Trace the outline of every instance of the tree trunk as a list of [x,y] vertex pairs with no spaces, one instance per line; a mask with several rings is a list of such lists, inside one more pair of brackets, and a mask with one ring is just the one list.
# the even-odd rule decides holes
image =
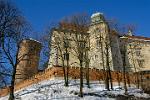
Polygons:
[[141,71],[140,76],[140,85],[142,88],[143,84],[143,76]]
[[108,72],[109,72],[109,76],[110,84],[112,91],[113,89],[113,83],[111,73],[110,66]]
[[106,70],[106,88],[109,92],[110,91],[109,86],[109,79],[108,70]]
[[118,85],[120,88],[120,77],[119,72],[117,72],[117,77]]
[[17,47],[17,52],[15,60],[15,65],[12,64],[13,68],[12,78],[11,82],[10,91],[9,100],[14,100],[15,96],[14,98],[14,92],[15,80],[16,70],[17,66],[20,61],[18,61],[18,57],[19,49],[19,44]]
[[130,80],[129,73],[126,73],[127,77],[128,86],[131,87],[130,82]]
[[111,89],[113,90],[113,86],[111,73],[109,61],[109,53],[108,48],[109,50],[108,45],[106,42],[106,64],[108,72],[108,85],[110,80]]
[[14,88],[15,78],[16,70],[14,68],[13,71],[14,69],[11,82],[10,91],[9,99],[7,100],[14,100]]
[[86,60],[86,84],[88,88],[90,88],[89,77],[89,64],[90,60],[88,58],[88,52],[86,50],[85,54]]
[[127,89],[126,82],[126,78],[125,67],[124,68],[123,74],[124,84],[125,94],[127,94]]
[[8,61],[9,59],[11,66],[12,64],[13,70],[12,75],[11,79],[12,77],[11,81],[10,92],[9,99],[7,100],[14,100],[14,88],[15,80],[16,68],[18,63],[18,59],[17,56],[18,58],[19,45],[17,48],[17,52],[15,56],[15,65],[12,59],[10,58],[8,53],[10,53],[6,51],[5,48],[4,44],[3,43],[2,48],[4,51],[4,52],[8,58]]
[[70,86],[67,84],[69,84],[68,80],[69,82],[69,60],[67,60],[67,75],[66,82],[66,86]]
[[80,95],[78,96],[83,97],[83,71],[82,60],[80,60]]
[[89,62],[87,60],[86,65],[86,82],[87,80],[86,84],[88,88],[90,88],[89,79]]
[[62,58],[61,56],[62,64],[63,72],[65,84],[63,85],[67,87],[66,74],[66,68],[65,68],[63,56],[61,54]]
[[66,72],[65,69],[66,71],[64,64],[63,66],[63,72],[65,84],[63,85],[67,86],[66,76]]
[[[124,84],[125,94],[127,94],[127,90],[126,81],[126,72],[125,67],[125,63],[124,61],[123,64],[123,74]],[[124,60],[125,61],[125,57]]]
[[139,73],[137,72],[136,76],[137,78],[137,87],[139,90],[140,84],[139,77]]
[[101,52],[102,58],[103,70],[103,80],[105,83],[105,89],[108,89],[110,87],[106,84],[110,84],[106,82],[108,81],[107,80],[106,75],[107,73],[105,69],[104,61],[104,57],[103,46],[102,41],[100,47],[101,45]]

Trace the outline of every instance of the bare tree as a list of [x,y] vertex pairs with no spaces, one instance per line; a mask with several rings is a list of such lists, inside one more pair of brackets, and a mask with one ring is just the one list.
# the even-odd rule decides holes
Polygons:
[[[69,60],[68,62],[69,58],[69,55],[67,55],[68,53],[69,43],[67,35],[67,33],[65,33],[65,29],[64,31],[61,24],[58,28],[54,28],[50,31],[53,33],[51,33],[52,35],[50,45],[51,48],[54,48],[52,49],[51,50],[51,54],[50,54],[51,56],[56,55],[56,59],[55,63],[56,67],[57,65],[62,66],[63,70],[65,85],[66,86],[68,86],[68,78],[69,68],[68,70],[69,64]],[[65,67],[65,60],[67,60],[67,64]],[[62,62],[60,63],[59,61],[60,61]],[[51,57],[50,59],[52,59]],[[62,59],[60,60],[58,59]]]
[[89,46],[89,36],[88,38],[89,34],[86,32],[88,31],[89,17],[85,14],[75,14],[77,15],[70,16],[67,18],[67,22],[65,19],[65,23],[66,22],[73,26],[72,29],[73,33],[73,37],[72,35],[71,39],[73,43],[73,46],[71,48],[74,53],[75,51],[75,54],[78,60],[79,60],[80,70],[80,97],[83,97],[83,63],[87,63],[84,65],[87,65],[86,68],[87,66],[86,71],[87,71],[86,74],[87,83],[88,87],[90,87],[89,84],[89,63],[88,65],[89,58],[86,58],[88,54],[87,53],[89,52],[87,52],[89,49],[88,44]]
[[39,69],[43,70],[47,68],[48,66],[48,61],[50,58],[50,50],[51,46],[50,48],[51,43],[50,39],[51,41],[51,31],[49,28],[48,31],[47,29],[45,33],[47,34],[42,35],[39,40],[42,44],[41,56],[42,56],[40,59],[40,68]]
[[54,29],[53,31],[54,27],[56,28],[58,25],[58,23],[54,22],[56,23],[52,22],[54,23],[51,22],[51,23],[47,25],[43,33],[41,34],[35,34],[40,36],[36,36],[40,38],[37,39],[36,37],[36,40],[40,41],[42,44],[41,56],[40,61],[40,69],[44,70],[45,69],[49,66],[48,64],[50,57],[51,46],[52,42],[51,41],[53,33]]
[[26,25],[27,25],[25,20],[24,19],[23,15],[22,17],[20,11],[10,2],[6,0],[1,0],[0,3],[0,45],[2,61],[1,64],[3,65],[7,64],[7,67],[12,70],[10,74],[11,74],[11,78],[10,95],[9,100],[14,100],[14,83],[16,71],[16,67],[19,62],[19,58],[17,58],[18,54],[19,46],[19,42],[22,38],[23,34],[22,34],[26,29],[27,28]]
[[[108,35],[106,36],[106,40],[105,40],[105,56],[106,56],[106,78],[108,82],[108,80],[110,81],[110,85],[112,90],[113,90],[113,82],[112,83],[111,66],[110,66],[110,62],[113,62],[110,60],[110,49],[111,49],[111,44],[110,44],[110,33],[108,33],[109,34],[109,36]],[[109,90],[109,85],[108,86],[107,88]],[[109,82],[107,84],[109,84]],[[110,31],[109,31],[110,32]]]
[[130,52],[128,46],[127,48],[129,41],[126,37],[125,39],[126,36],[132,36],[136,28],[136,25],[133,24],[123,25],[119,23],[117,22],[119,21],[113,20],[109,20],[109,25],[111,30],[115,30],[118,34],[118,35],[122,36],[122,35],[124,36],[125,35],[125,37],[122,37],[121,38],[120,42],[121,41],[120,45],[121,44],[120,46],[122,58],[123,62],[122,61],[123,65],[123,69],[119,71],[121,71],[122,72],[123,70],[123,77],[125,92],[126,95],[127,93],[127,81],[130,88],[130,86],[129,71],[128,73],[129,69],[126,67],[128,67],[127,63],[128,63],[130,58],[128,58],[128,55],[131,54],[131,50]]
[[[76,47],[72,49],[77,53],[77,58],[79,59],[80,67],[80,97],[83,97],[83,89],[82,91],[83,87],[83,61],[84,63],[86,59],[85,56],[86,52],[87,48],[86,50],[87,42],[87,35],[89,34],[84,35],[86,34],[81,33],[80,34],[76,34],[74,39],[73,40],[75,41],[76,45]],[[81,36],[80,37],[80,38],[77,37]],[[87,77],[89,77],[88,75]],[[90,81],[86,81],[88,82]],[[90,83],[86,83],[88,84]]]
[[[106,25],[106,31],[105,35],[102,35],[101,33],[100,38],[100,42],[101,40],[100,44],[101,48],[101,52],[103,64],[103,69],[105,73],[104,72],[105,78],[104,77],[105,81],[106,88],[107,90],[111,90],[109,88],[109,84],[110,82],[110,86],[113,91],[113,84],[111,72],[111,67],[112,67],[111,63],[113,62],[111,58],[112,55],[109,54],[112,52],[112,48],[116,48],[111,45],[115,42],[112,41],[113,35],[113,34],[107,21],[105,19],[104,21]],[[105,57],[105,62],[104,60]],[[105,63],[107,64],[104,64]]]
[[[144,63],[144,60],[142,58],[143,56],[141,52],[142,48],[141,46],[141,42],[136,40],[130,40],[129,38],[129,47],[128,54],[132,56],[128,58],[132,61],[132,66],[133,64],[132,68],[134,69],[135,75],[136,85],[138,89],[140,86],[140,75],[139,74],[141,73],[139,73],[141,69],[139,68],[142,68]],[[139,58],[140,56],[140,60]]]
[[[106,70],[105,61],[104,57],[105,59],[104,54],[105,56],[104,51],[104,36],[101,32],[101,30],[104,30],[100,28],[97,28],[93,30],[94,32],[93,33],[97,34],[97,38],[96,42],[98,49],[99,50],[101,54],[100,54],[102,62],[103,72],[103,79],[105,82],[105,88],[108,89],[108,83],[107,85],[108,82],[106,76]],[[92,47],[91,46],[91,48],[92,48]]]
[[127,89],[126,77],[126,73],[127,69],[126,70],[127,67],[126,62],[127,64],[127,59],[126,61],[127,55],[127,49],[126,45],[127,39],[125,38],[123,38],[121,43],[122,47],[121,50],[123,61],[123,77],[124,85],[125,93],[126,95],[128,90]]

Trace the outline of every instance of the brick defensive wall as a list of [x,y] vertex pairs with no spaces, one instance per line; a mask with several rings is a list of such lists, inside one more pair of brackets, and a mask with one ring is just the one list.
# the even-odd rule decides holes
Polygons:
[[[15,87],[15,91],[22,89],[33,84],[35,84],[42,81],[50,79],[57,77],[63,77],[63,71],[62,67],[55,66],[55,67],[50,68],[43,71],[44,72],[39,72],[39,73],[21,82],[16,84]],[[90,69],[89,67],[89,79],[91,80],[95,80],[102,81],[104,80],[103,76],[104,78],[104,72],[103,70],[95,69],[96,68]],[[69,75],[70,79],[79,79],[80,73],[80,68],[78,67],[73,67],[69,68]],[[111,75],[112,75],[113,82],[119,82],[117,81],[123,82],[123,74],[120,72],[115,71],[111,71]],[[130,73],[128,74],[126,74],[127,80],[128,78],[127,83],[129,82],[133,84],[137,83],[136,82],[135,80],[136,78],[136,74]],[[9,94],[9,87],[7,87],[0,90],[0,97],[5,96]],[[83,69],[83,76],[85,80],[86,69]],[[150,74],[145,74],[144,77],[146,78],[150,78]]]

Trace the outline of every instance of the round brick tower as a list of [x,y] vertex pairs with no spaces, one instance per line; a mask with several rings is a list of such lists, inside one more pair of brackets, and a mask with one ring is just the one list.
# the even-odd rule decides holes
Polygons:
[[15,83],[21,82],[22,81],[32,76],[38,72],[38,68],[40,55],[41,47],[41,43],[35,40],[31,39],[24,39],[26,40],[22,40],[20,43],[20,46],[18,54],[18,59],[21,59],[18,61],[20,61],[18,65],[17,66],[16,70]]

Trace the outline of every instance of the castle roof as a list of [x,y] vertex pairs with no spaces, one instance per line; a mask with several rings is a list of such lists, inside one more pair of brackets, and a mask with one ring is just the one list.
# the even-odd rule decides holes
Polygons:
[[99,12],[98,12],[93,14],[92,14],[91,18],[96,17],[104,14]]
[[150,38],[149,37],[137,36],[124,36],[130,39],[141,40],[146,41],[150,41]]

